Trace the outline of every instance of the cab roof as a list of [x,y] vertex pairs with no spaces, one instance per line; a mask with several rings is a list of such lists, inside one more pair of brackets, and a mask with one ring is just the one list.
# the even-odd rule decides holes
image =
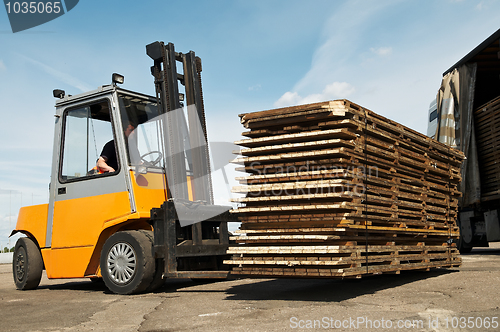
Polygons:
[[148,99],[153,102],[155,102],[156,98],[152,96],[124,89],[114,85],[103,85],[94,90],[93,90],[75,95],[67,95],[61,99],[57,99],[55,106],[58,107],[69,104],[79,101],[96,97],[96,96],[108,94],[115,91],[140,98]]

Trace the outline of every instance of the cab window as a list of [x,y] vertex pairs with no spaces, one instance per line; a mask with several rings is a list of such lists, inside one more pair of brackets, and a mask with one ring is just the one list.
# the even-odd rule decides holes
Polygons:
[[438,114],[437,109],[433,111],[430,114],[429,118],[429,122],[431,122],[438,118]]
[[[163,167],[164,162],[163,157],[164,153],[162,144],[163,140],[162,135],[162,120],[158,113],[157,104],[147,99],[123,94],[118,94],[121,113],[121,118],[125,131],[125,140],[128,153],[128,163],[133,166],[142,165],[150,167]],[[127,132],[126,127],[130,128],[131,132]]]
[[[97,176],[101,174],[96,166],[97,160],[101,154],[104,146],[109,142],[114,145],[113,127],[112,126],[109,105],[107,101],[103,101],[70,110],[64,113],[64,123],[60,172],[60,181],[65,182]],[[118,160],[115,149],[115,158]]]

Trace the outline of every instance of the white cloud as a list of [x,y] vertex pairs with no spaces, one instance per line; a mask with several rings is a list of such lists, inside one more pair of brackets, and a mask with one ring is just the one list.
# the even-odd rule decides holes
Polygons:
[[392,54],[392,47],[381,47],[377,48],[370,48],[370,50],[371,52],[376,54],[380,56],[387,56],[391,54]]
[[321,93],[310,94],[305,97],[301,97],[297,92],[287,92],[280,97],[274,104],[275,107],[281,107],[325,101],[340,98],[346,98],[353,93],[354,93],[355,89],[352,85],[346,82],[334,82],[329,84],[323,89]]
[[3,61],[1,59],[0,61],[0,71],[3,71],[7,69]]
[[[301,92],[322,87],[333,81],[332,78],[336,80],[347,80],[346,76],[350,75],[348,67],[360,53],[366,44],[362,37],[369,34],[372,22],[379,18],[379,14],[398,1],[376,1],[371,2],[361,1],[349,1],[342,4],[333,14],[325,24],[323,31],[323,41],[319,47],[315,50],[312,60],[311,69],[297,82],[292,90]],[[355,15],[356,20],[346,20],[345,18]]]
[[482,10],[484,8],[484,4],[482,0],[480,3],[476,5],[476,9],[478,10]]
[[35,65],[56,79],[61,81],[84,92],[92,90],[89,84],[87,84],[76,78],[66,73],[61,72],[51,67],[36,60],[30,58],[23,55],[19,55],[24,59]]
[[248,87],[248,90],[251,91],[256,91],[261,90],[261,84],[256,84],[256,85]]
[[298,104],[301,99],[297,92],[285,92],[274,104],[274,106],[279,107],[294,105]]
[[334,82],[331,84],[327,85],[323,91],[323,95],[327,97],[332,98],[346,97],[350,95],[355,91],[354,87],[350,84],[346,82]]

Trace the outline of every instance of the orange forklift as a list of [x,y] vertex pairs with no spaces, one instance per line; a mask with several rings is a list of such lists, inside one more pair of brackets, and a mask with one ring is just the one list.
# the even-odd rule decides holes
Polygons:
[[[154,77],[156,97],[121,89],[118,85],[124,82],[123,75],[113,74],[111,85],[104,85],[93,91],[72,96],[61,90],[53,90],[56,100],[55,127],[49,203],[21,208],[16,227],[11,234],[20,233],[25,234],[16,243],[13,261],[13,276],[17,289],[25,290],[37,288],[44,268],[49,279],[86,277],[96,281],[101,279],[112,292],[120,294],[131,294],[153,290],[161,286],[164,278],[173,277],[188,278],[226,278],[228,274],[222,264],[228,245],[228,233],[227,222],[235,221],[229,212],[230,207],[214,205],[210,175],[210,167],[201,84],[201,60],[191,51],[185,54],[176,52],[172,43],[155,42],[146,46],[146,53],[155,61],[150,71]],[[116,161],[114,172],[104,172],[95,164],[106,144],[114,146]],[[181,73],[176,70],[179,63],[182,68]]]

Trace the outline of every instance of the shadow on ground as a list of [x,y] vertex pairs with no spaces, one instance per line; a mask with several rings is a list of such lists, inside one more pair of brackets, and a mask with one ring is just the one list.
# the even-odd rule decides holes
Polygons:
[[[48,285],[40,285],[37,289],[62,290],[86,291],[91,292],[101,292],[107,294],[113,294],[106,286],[103,281],[95,282],[88,280],[68,281],[63,279],[59,280],[55,280],[55,282],[61,282]],[[180,289],[201,284],[201,282],[195,282],[188,279],[168,279],[162,287],[153,293],[169,293],[178,291]]]
[[[255,282],[231,287],[227,292],[227,300],[276,300],[295,301],[338,302],[368,294],[372,294],[381,290],[400,286],[422,280],[458,272],[457,270],[435,270],[428,272],[404,272],[399,275],[380,275],[358,279],[274,279]],[[181,291],[190,291],[184,289]]]
[[56,284],[56,283],[48,285],[40,285],[37,289],[61,290],[89,291],[93,291],[106,293],[110,293],[104,283],[87,281],[73,281],[57,280],[61,282]]
[[[194,287],[206,285],[215,284],[215,282],[192,281],[188,279],[168,279],[162,287],[153,293],[160,294],[170,294],[178,292],[185,293],[216,293],[223,292],[227,294],[226,300],[269,300],[338,302],[390,288],[401,286],[418,281],[438,277],[459,271],[457,270],[445,270],[437,269],[428,272],[416,271],[404,271],[399,275],[378,275],[357,279],[290,279],[286,278],[274,279],[249,279],[245,284],[233,285],[229,282],[239,279],[232,278],[227,281],[227,287]],[[72,281],[58,284],[42,285],[39,289],[85,291],[90,292],[101,292],[107,294],[112,294],[106,287],[103,282],[79,281]]]
[[[213,284],[214,282],[191,281],[190,279],[170,279],[158,290],[153,293],[159,294],[166,293],[185,292],[200,293],[223,292],[227,293],[227,300],[271,300],[304,301],[334,301],[338,302],[364,295],[426,279],[437,277],[448,274],[458,272],[457,270],[433,270],[428,272],[414,271],[405,271],[398,275],[379,275],[367,277],[360,279],[289,279],[285,278],[264,280],[260,279],[254,280],[247,283],[233,286],[228,285],[229,289],[208,287],[206,289],[194,286]],[[103,282],[79,281],[62,282],[60,284],[40,285],[39,289],[85,291],[90,292],[101,292],[107,294],[112,294],[107,288]],[[227,281],[238,279],[232,278]]]
[[499,256],[500,254],[500,248],[492,248],[486,247],[484,248],[473,248],[471,252],[469,253],[462,254],[460,255],[468,256],[477,255],[481,256],[488,255],[494,255]]

